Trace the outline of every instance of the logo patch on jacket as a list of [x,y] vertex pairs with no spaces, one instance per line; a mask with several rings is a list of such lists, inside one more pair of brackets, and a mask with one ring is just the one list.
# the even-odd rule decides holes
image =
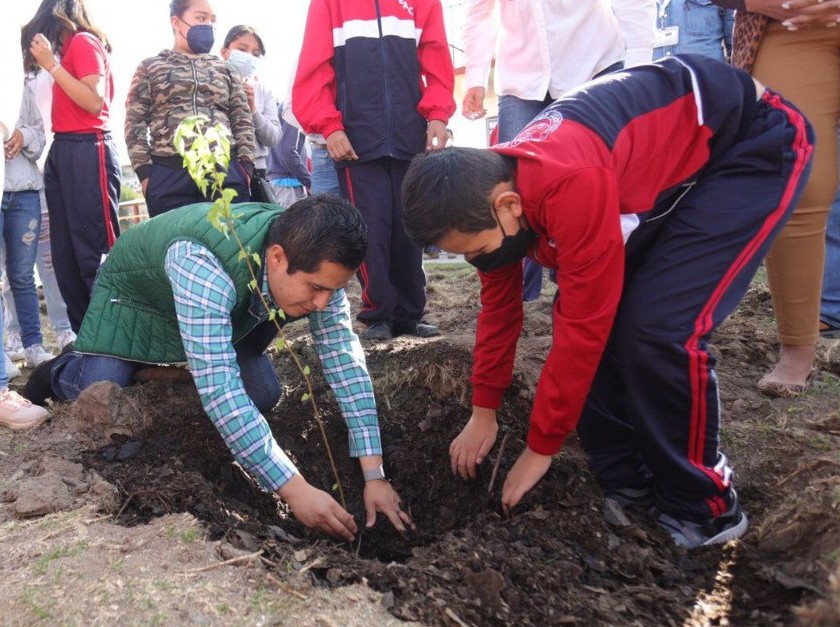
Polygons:
[[545,111],[532,120],[514,139],[504,145],[514,147],[524,142],[533,141],[538,142],[546,140],[551,134],[559,128],[563,120],[563,114],[559,111],[550,109]]
[[414,11],[413,6],[411,6],[407,0],[398,0],[400,5],[404,8],[407,13],[412,17],[414,16]]

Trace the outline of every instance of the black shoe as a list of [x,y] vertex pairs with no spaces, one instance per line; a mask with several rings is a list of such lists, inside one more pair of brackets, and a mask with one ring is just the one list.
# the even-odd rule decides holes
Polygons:
[[365,331],[360,334],[360,338],[364,340],[388,340],[393,338],[394,334],[392,330],[392,324],[386,321],[372,323]]
[[51,383],[52,368],[58,358],[53,358],[38,365],[31,373],[21,395],[35,405],[46,406],[47,399],[54,398]]
[[438,327],[423,321],[411,320],[399,320],[394,322],[393,331],[393,335],[411,335],[422,338],[438,337],[441,333]]

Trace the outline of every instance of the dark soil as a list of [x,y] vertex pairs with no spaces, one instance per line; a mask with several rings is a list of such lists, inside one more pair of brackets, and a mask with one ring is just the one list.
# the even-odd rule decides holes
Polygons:
[[[769,400],[752,391],[774,350],[766,289],[754,288],[737,314],[719,332],[716,343],[726,424],[723,446],[738,470],[738,489],[753,526],[742,541],[689,553],[676,548],[644,512],[632,513],[630,526],[609,526],[602,515],[603,498],[575,439],[571,438],[546,476],[508,519],[500,514],[499,493],[505,474],[522,449],[533,388],[550,339],[550,298],[528,306],[526,328],[517,361],[517,380],[505,398],[501,415],[504,431],[476,481],[467,483],[451,475],[447,448],[470,414],[468,382],[477,288],[470,277],[446,285],[457,269],[430,275],[432,308],[447,335],[431,341],[404,339],[365,346],[375,384],[383,436],[386,471],[417,526],[403,538],[384,521],[361,533],[352,546],[335,543],[302,527],[277,500],[261,491],[237,466],[201,408],[192,385],[148,383],[114,395],[125,421],[107,443],[95,437],[79,458],[120,490],[121,502],[116,522],[133,527],[167,513],[188,511],[205,523],[212,537],[249,551],[263,549],[267,564],[280,577],[304,570],[317,585],[338,586],[361,581],[384,593],[394,616],[430,624],[520,625],[785,625],[795,623],[794,606],[809,605],[829,592],[827,582],[840,548],[838,457],[840,446],[840,386],[832,374],[821,372],[805,400]],[[309,482],[330,492],[335,484],[309,405],[299,402],[303,388],[286,355],[275,359],[288,391],[269,419],[276,436]],[[363,528],[360,473],[357,462],[348,458],[346,431],[328,387],[316,373],[317,392],[348,507]],[[293,345],[308,364],[318,363],[304,327],[292,328]]]

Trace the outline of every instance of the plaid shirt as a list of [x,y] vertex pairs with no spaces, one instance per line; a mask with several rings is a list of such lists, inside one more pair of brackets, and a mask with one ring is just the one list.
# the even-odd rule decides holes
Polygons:
[[[169,246],[163,265],[173,289],[175,308],[187,360],[204,408],[238,463],[257,478],[263,487],[274,492],[297,472],[293,463],[276,442],[266,421],[245,391],[232,342],[231,312],[236,302],[235,285],[213,253],[203,246],[190,241],[178,241]],[[350,456],[357,457],[381,454],[381,442],[373,390],[361,345],[352,329],[349,305],[344,290],[336,290],[325,310],[309,314],[308,320],[325,377],[337,398],[349,432]],[[271,302],[266,278],[261,289]]]

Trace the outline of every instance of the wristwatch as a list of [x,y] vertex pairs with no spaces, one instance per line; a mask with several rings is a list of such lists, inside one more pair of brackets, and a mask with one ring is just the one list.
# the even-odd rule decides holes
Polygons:
[[363,471],[363,477],[366,482],[370,481],[379,480],[386,480],[383,465],[380,465],[376,468],[372,469]]

